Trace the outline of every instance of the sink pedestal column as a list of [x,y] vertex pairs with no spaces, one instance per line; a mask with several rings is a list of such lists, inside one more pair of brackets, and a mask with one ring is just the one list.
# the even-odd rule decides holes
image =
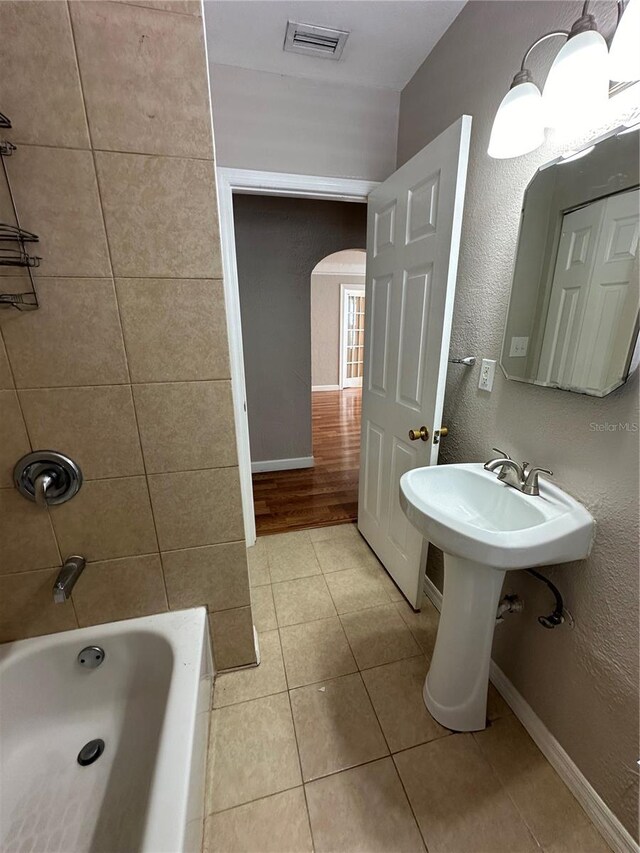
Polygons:
[[480,730],[486,728],[486,710],[489,670],[496,615],[505,572],[467,559],[445,554],[444,561],[445,566],[443,600],[436,641],[431,664],[424,686],[423,695],[426,706],[433,717],[445,727],[459,731]]

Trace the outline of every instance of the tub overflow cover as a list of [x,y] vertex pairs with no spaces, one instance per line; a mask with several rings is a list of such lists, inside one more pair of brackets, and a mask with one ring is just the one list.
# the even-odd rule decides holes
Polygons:
[[97,760],[102,754],[106,745],[102,739],[98,738],[90,741],[82,747],[77,757],[78,763],[82,766],[86,766],[91,764]]

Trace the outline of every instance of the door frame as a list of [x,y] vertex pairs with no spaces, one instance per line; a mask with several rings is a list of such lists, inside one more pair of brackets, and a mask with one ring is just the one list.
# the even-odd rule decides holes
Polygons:
[[348,292],[365,294],[365,287],[356,285],[340,283],[340,324],[339,347],[339,387],[341,391],[346,387],[360,387],[360,385],[345,385],[345,356],[346,334],[344,306],[346,297]]
[[235,428],[245,537],[247,546],[254,545],[256,538],[247,407],[239,292],[233,211],[233,193],[309,198],[365,203],[370,192],[378,186],[380,182],[363,180],[251,170],[217,166],[216,171],[219,221],[224,290]]

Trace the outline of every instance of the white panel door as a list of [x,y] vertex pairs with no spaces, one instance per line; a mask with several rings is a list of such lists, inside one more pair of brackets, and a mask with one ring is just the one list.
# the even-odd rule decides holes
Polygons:
[[[412,606],[420,607],[427,543],[405,518],[399,503],[399,478],[408,469],[437,463],[439,445],[434,442],[434,430],[440,429],[445,385],[472,117],[463,116],[371,193],[368,208],[365,337],[358,527]],[[429,440],[410,440],[408,431],[427,427]]]
[[580,332],[587,300],[590,279],[604,211],[604,201],[599,201],[564,215],[551,292],[538,373],[538,383],[569,387],[576,362]]
[[598,394],[605,394],[617,386],[626,372],[628,353],[638,319],[639,278],[638,273],[639,211],[639,190],[635,189],[606,199],[598,243],[596,249],[571,386]]

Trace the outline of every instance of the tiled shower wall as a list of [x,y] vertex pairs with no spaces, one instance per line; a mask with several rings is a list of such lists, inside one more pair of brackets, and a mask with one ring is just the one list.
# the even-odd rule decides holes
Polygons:
[[[41,235],[37,250],[43,259],[35,280],[41,306],[36,312],[0,311],[0,642],[205,603],[209,609],[218,668],[252,663],[255,658],[232,407],[203,28],[198,2],[31,1],[0,3],[4,80],[0,110],[11,118],[14,128],[1,133],[18,147],[7,165],[22,226]],[[68,454],[82,467],[86,481],[74,500],[45,512],[12,489],[12,466],[26,451],[49,448]],[[68,603],[53,605],[51,588],[62,559],[78,552],[89,562]]]

